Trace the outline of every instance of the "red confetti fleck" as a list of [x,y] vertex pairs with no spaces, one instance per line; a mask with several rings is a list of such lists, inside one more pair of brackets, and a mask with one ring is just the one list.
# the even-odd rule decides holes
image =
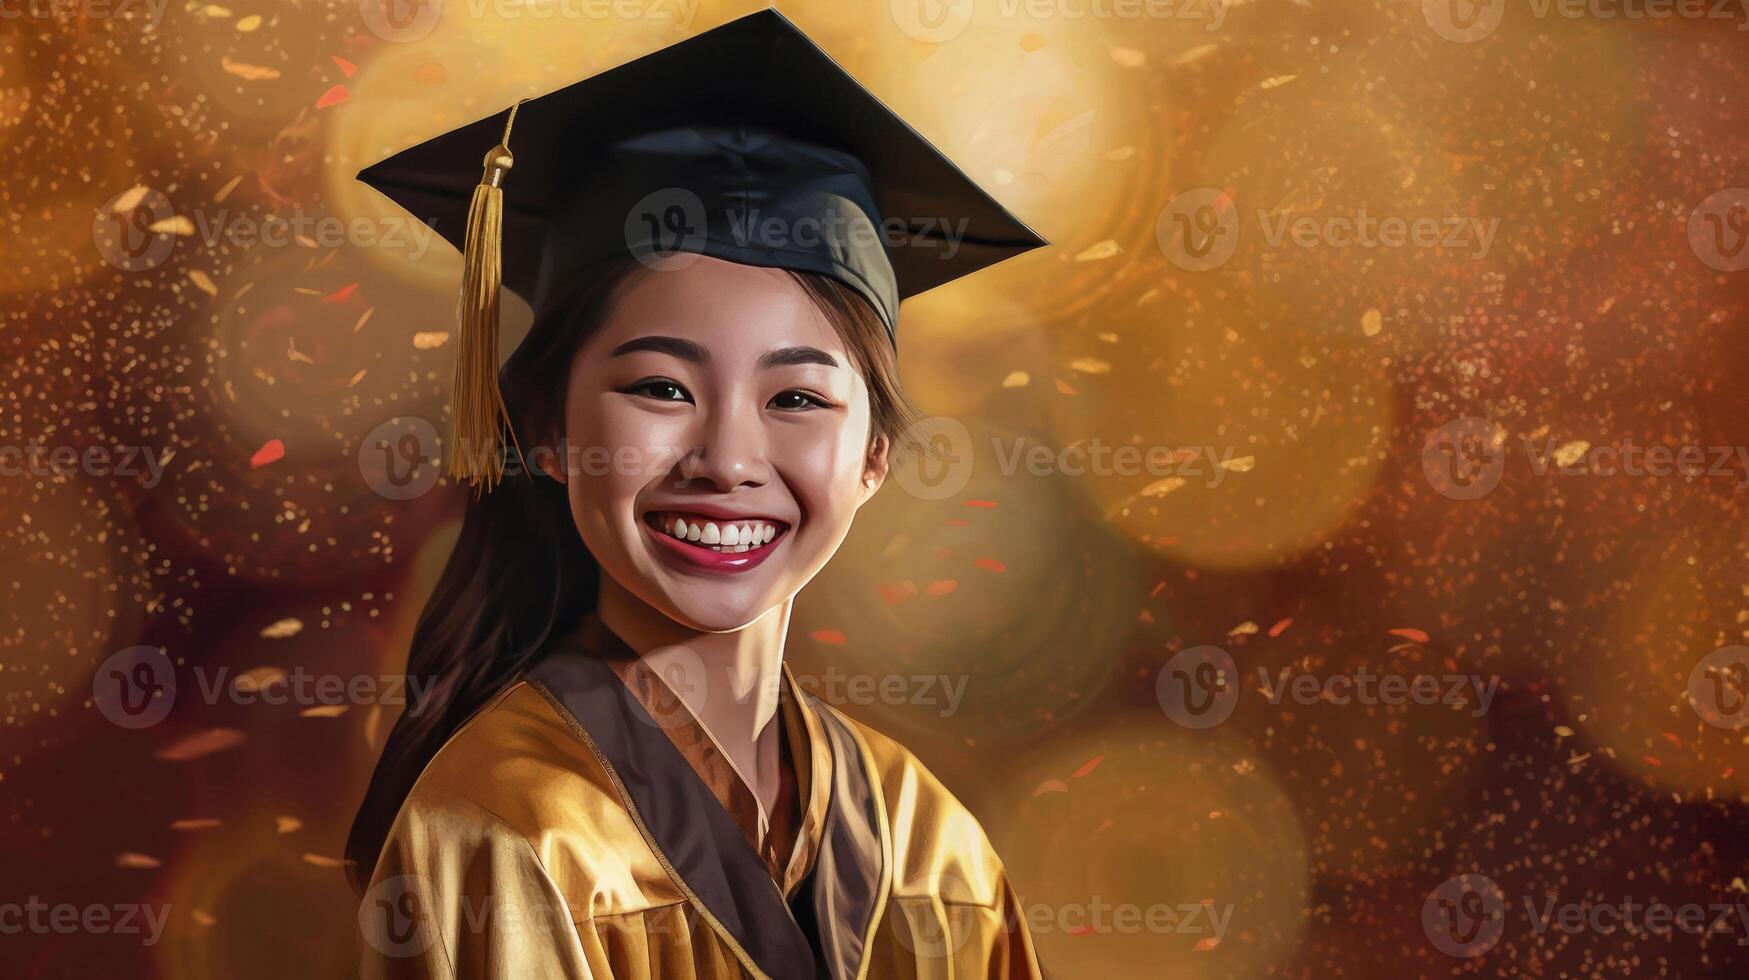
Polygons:
[[819,643],[830,645],[844,645],[848,640],[843,632],[835,630],[815,630],[810,632],[809,637]]
[[1273,625],[1267,632],[1267,636],[1273,638],[1279,636],[1286,631],[1293,621],[1291,617],[1282,619]]
[[957,589],[958,584],[956,580],[938,580],[926,586],[926,592],[933,597],[944,596],[951,593]]
[[1387,631],[1392,635],[1402,637],[1418,643],[1424,643],[1429,642],[1430,638],[1428,634],[1420,629],[1410,628],[1398,628]]
[[1100,755],[1093,758],[1084,764],[1073,773],[1071,778],[1081,778],[1089,774],[1097,768],[1104,761],[1104,756]]
[[356,65],[352,62],[338,56],[331,56],[331,60],[336,64],[347,78],[353,77],[356,73]]
[[994,508],[998,506],[997,501],[973,499],[965,501],[965,505],[969,507],[986,508]]
[[285,447],[282,440],[275,438],[267,441],[250,457],[250,468],[259,468],[273,463],[283,458],[285,454]]
[[985,557],[975,559],[974,564],[978,567],[1000,573],[1006,571],[1006,565],[996,559]]
[[350,93],[344,84],[336,84],[325,92],[317,101],[316,108],[322,109],[350,101]]
[[349,300],[359,291],[359,283],[353,282],[323,297],[320,301],[327,304],[340,304]]
[[877,592],[883,600],[890,604],[897,604],[918,595],[918,590],[914,583],[909,580],[904,580],[897,583],[882,583],[877,585]]
[[1035,797],[1043,795],[1047,793],[1064,793],[1068,792],[1068,786],[1063,780],[1051,779],[1043,782],[1035,789],[1032,795]]

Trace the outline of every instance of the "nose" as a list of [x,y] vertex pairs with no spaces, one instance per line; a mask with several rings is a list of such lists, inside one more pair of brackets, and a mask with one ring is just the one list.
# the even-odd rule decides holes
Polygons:
[[756,406],[742,405],[737,402],[723,403],[701,414],[696,444],[678,460],[678,486],[689,486],[693,480],[703,481],[719,492],[729,492],[739,487],[763,485],[770,477],[766,434]]

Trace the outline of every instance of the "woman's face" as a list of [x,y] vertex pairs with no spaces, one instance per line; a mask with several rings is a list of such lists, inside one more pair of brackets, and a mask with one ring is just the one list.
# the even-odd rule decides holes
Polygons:
[[843,541],[856,510],[878,489],[886,471],[886,439],[872,440],[868,389],[836,330],[787,273],[699,256],[688,256],[668,266],[633,276],[623,287],[606,320],[577,353],[570,376],[566,404],[566,452],[542,465],[567,485],[574,520],[588,548],[617,584],[684,627],[716,632],[740,629],[791,597],[823,567]]

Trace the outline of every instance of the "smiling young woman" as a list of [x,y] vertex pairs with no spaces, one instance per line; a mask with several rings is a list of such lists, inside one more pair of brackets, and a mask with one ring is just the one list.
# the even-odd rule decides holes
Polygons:
[[[800,689],[782,662],[794,597],[837,552],[859,508],[878,491],[916,413],[897,384],[895,334],[899,299],[1041,244],[773,11],[766,11],[520,107],[539,140],[590,146],[575,170],[537,166],[529,188],[511,191],[508,150],[497,148],[467,210],[468,296],[490,314],[499,266],[493,223],[504,221],[504,285],[536,296],[537,322],[497,372],[488,315],[463,324],[456,408],[461,439],[485,441],[455,458],[483,490],[470,501],[460,539],[415,631],[407,668],[430,692],[392,731],[348,841],[367,976],[673,978],[1039,977],[1040,969],[1011,884],[976,819],[903,748]],[[454,211],[454,182],[427,176],[455,166],[456,145],[445,136],[375,166],[364,176],[408,206]],[[941,250],[921,235],[865,239],[855,229],[886,226],[899,199],[973,217],[974,236]],[[532,462],[494,486],[500,457]],[[778,220],[749,223],[745,209],[755,202]],[[474,140],[495,121],[458,130]]]

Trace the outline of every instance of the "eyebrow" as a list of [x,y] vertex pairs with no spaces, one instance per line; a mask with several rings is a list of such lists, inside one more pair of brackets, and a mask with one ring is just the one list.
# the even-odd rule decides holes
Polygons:
[[818,364],[833,368],[839,367],[839,363],[831,354],[817,348],[806,346],[793,346],[774,350],[764,355],[759,362],[759,367],[763,369],[775,367],[809,364]]
[[709,352],[698,343],[680,338],[664,336],[645,336],[628,341],[614,348],[609,356],[616,357],[639,351],[648,351],[667,354],[693,363],[704,364],[709,362]]
[[[708,364],[710,359],[707,349],[696,342],[675,337],[653,335],[628,340],[612,350],[610,357],[617,357],[640,351],[662,353],[697,364]],[[762,356],[758,365],[761,370],[775,367],[814,364],[835,368],[840,366],[838,361],[832,354],[812,346],[790,346],[771,351]]]

